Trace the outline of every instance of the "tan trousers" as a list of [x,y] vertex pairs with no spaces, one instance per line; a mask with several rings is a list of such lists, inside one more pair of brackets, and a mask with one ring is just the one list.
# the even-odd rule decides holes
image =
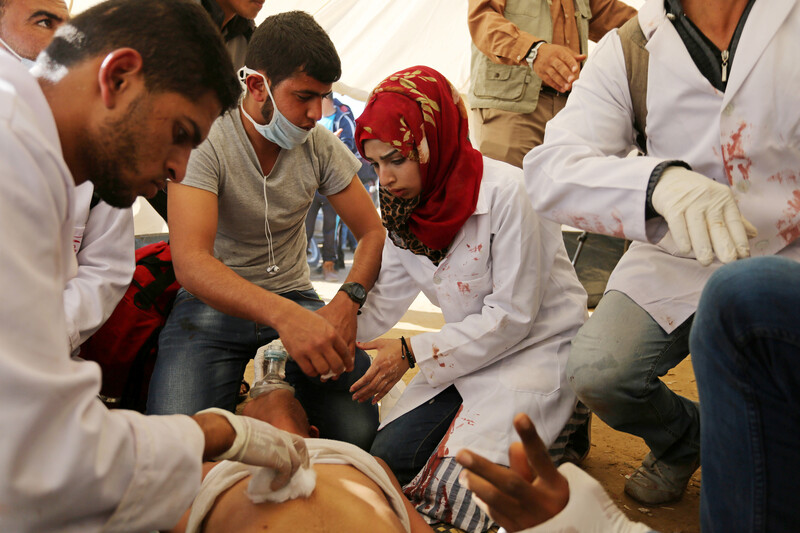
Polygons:
[[540,93],[537,108],[531,113],[524,114],[488,108],[474,108],[470,110],[473,144],[481,153],[490,158],[500,160],[521,168],[524,156],[533,148],[543,142],[546,123],[566,105],[567,96]]

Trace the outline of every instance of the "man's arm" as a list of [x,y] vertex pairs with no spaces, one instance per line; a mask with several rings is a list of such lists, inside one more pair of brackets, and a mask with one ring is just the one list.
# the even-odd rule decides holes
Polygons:
[[556,469],[530,418],[521,412],[515,416],[513,424],[522,441],[511,444],[509,451],[509,468],[492,463],[484,458],[467,450],[459,451],[455,460],[465,468],[459,477],[463,485],[468,487],[477,503],[494,520],[508,532],[541,533],[576,531],[587,533],[646,533],[652,530],[643,524],[631,522],[613,502],[599,483],[573,464],[567,463]]
[[278,332],[289,353],[307,375],[314,376],[332,371],[337,375],[353,366],[353,356],[347,352],[345,343],[330,323],[321,317],[284,298],[261,288],[239,276],[213,256],[213,248],[218,222],[218,199],[214,193],[170,182],[168,194],[171,248],[176,277],[183,287],[207,304],[224,313],[271,326]]
[[472,40],[477,48],[494,62],[509,65],[524,65],[526,56],[533,43],[543,39],[523,31],[503,16],[505,8],[505,0],[470,0],[468,6],[468,25]]
[[[353,264],[346,281],[360,283],[369,292],[377,278],[380,268],[382,251],[386,233],[370,197],[358,177],[354,176],[349,185],[342,191],[328,197],[329,201],[343,221],[356,237],[358,244],[354,255]],[[356,317],[359,307],[345,292],[338,292],[331,302],[318,312],[338,328],[348,345],[349,352],[353,353],[356,335]]]
[[625,3],[619,0],[591,0],[590,5],[592,16],[589,26],[589,39],[596,42],[600,40],[606,33],[612,29],[620,27],[631,18],[637,15],[637,10]]
[[[540,41],[545,41],[542,37],[534,36],[522,30],[504,17],[505,0],[469,0],[468,23],[473,42],[478,49],[494,62],[507,65],[526,65],[526,57],[533,45]],[[580,62],[586,59],[585,55],[575,53],[568,47],[546,42],[539,47],[538,54],[533,66],[534,73],[546,84],[562,92],[570,90],[572,82],[579,76]]]
[[[536,211],[543,217],[589,231],[634,240],[649,241],[645,223],[645,205],[648,182],[653,169],[663,160],[652,156],[625,157],[635,148],[632,107],[621,45],[618,35],[610,33],[595,48],[592,59],[582,72],[582,82],[574,88],[564,109],[548,122],[544,143],[525,156],[523,167],[528,194]],[[665,223],[659,234],[653,234],[654,243],[667,231]]]

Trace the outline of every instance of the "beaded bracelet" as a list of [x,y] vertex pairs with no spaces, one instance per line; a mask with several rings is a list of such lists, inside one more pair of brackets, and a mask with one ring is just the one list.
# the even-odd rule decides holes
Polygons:
[[408,359],[409,369],[413,369],[416,363],[415,358],[413,354],[409,348],[405,339],[402,335],[400,338],[401,342],[401,357],[405,359],[406,358]]

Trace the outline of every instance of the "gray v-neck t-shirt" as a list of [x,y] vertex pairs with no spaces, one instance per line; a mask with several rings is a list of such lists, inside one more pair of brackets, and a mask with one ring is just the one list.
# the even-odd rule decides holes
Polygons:
[[[264,177],[254,149],[245,132],[238,107],[215,121],[206,141],[192,152],[183,184],[212,192],[218,196],[218,223],[214,246],[214,256],[243,278],[275,293],[312,289],[306,255],[305,217],[316,191],[327,196],[340,192],[351,183],[360,167],[359,161],[333,133],[318,125],[314,127],[310,136],[302,145],[290,150],[281,150],[270,174]],[[276,274],[269,274],[266,269],[274,263],[269,255],[270,237],[274,262],[280,268]]]

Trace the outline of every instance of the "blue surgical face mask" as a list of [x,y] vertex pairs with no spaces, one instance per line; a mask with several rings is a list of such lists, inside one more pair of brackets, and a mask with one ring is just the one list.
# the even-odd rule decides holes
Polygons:
[[0,43],[4,46],[6,50],[14,56],[24,65],[26,69],[30,70],[35,63],[35,61],[25,58],[21,56],[7,43],[0,37]]
[[312,130],[306,130],[297,126],[287,119],[278,109],[275,100],[272,95],[269,85],[265,77],[260,73],[247,67],[242,67],[239,71],[239,79],[246,90],[246,78],[250,75],[258,75],[263,79],[270,99],[273,105],[273,114],[272,118],[268,124],[264,125],[257,122],[240,106],[243,114],[252,124],[259,133],[268,140],[276,144],[282,148],[289,150],[305,142],[310,134]]

